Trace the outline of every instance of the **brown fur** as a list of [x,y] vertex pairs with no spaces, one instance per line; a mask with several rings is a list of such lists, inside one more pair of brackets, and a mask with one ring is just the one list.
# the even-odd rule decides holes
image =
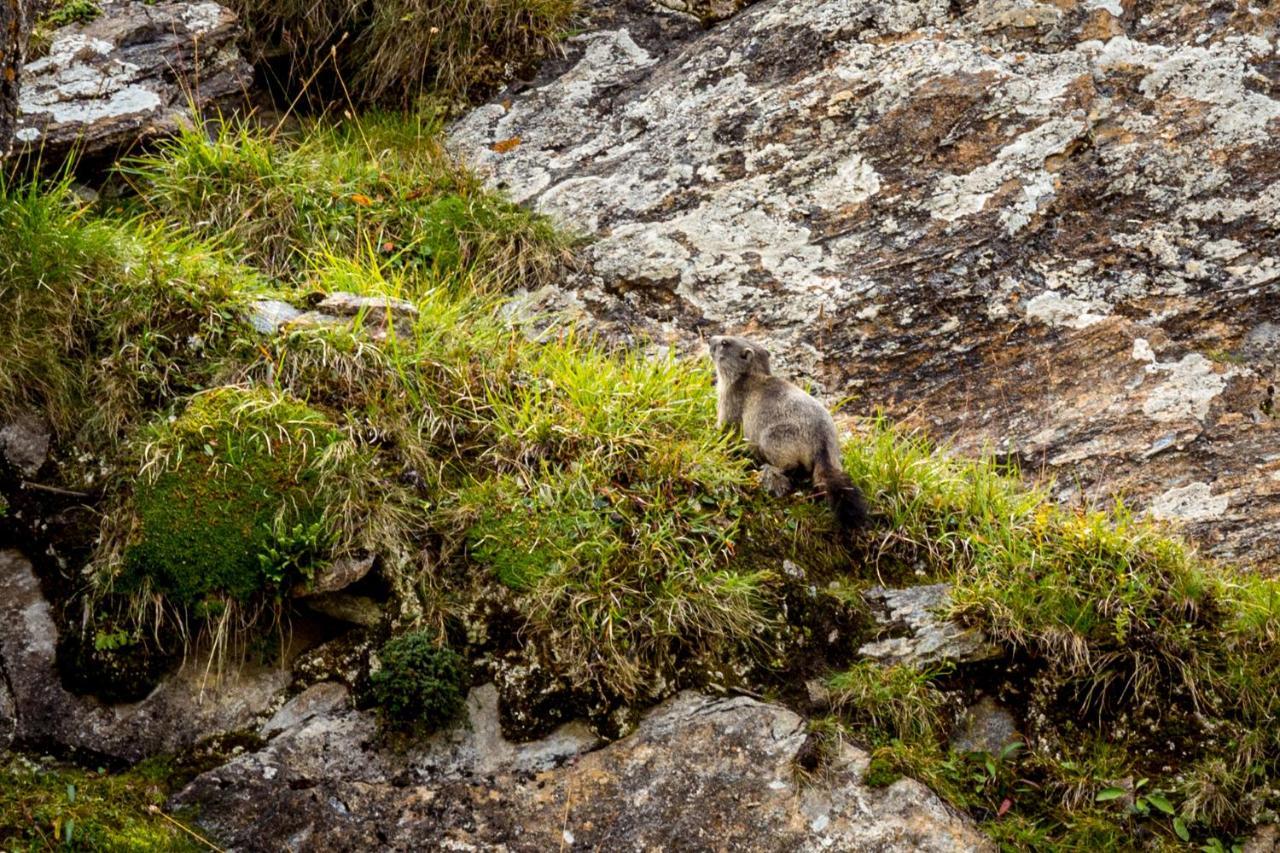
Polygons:
[[766,489],[780,497],[792,491],[792,474],[810,475],[816,485],[824,491],[842,527],[849,530],[866,524],[867,513],[864,498],[841,467],[839,442],[834,421],[824,405],[792,383],[771,374],[768,350],[741,337],[717,336],[709,339],[710,354],[717,371],[717,415],[720,428],[738,427],[751,449],[766,462],[761,475]]

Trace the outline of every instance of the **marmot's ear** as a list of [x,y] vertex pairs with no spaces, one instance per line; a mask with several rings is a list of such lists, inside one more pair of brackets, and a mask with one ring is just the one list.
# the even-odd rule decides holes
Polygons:
[[750,360],[754,354],[752,350],[744,348],[741,353],[742,359],[746,360]]

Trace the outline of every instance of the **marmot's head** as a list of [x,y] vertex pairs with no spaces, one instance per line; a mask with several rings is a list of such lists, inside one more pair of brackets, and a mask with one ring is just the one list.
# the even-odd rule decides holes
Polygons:
[[718,374],[725,379],[731,381],[743,375],[750,374],[767,375],[771,373],[769,362],[769,353],[764,347],[743,338],[730,336],[715,336],[709,339],[709,354],[716,366]]

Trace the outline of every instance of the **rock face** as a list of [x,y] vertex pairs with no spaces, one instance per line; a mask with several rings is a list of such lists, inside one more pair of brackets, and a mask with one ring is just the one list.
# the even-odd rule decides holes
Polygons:
[[84,154],[128,145],[143,137],[172,131],[191,118],[191,104],[199,108],[245,91],[253,79],[252,69],[240,56],[235,45],[238,30],[234,14],[214,2],[180,3],[113,2],[104,5],[100,16],[88,24],[67,26],[55,32],[47,55],[26,65],[22,73],[16,150],[29,153],[40,151],[46,156],[64,153],[74,145]]
[[11,147],[17,109],[19,82],[19,74],[22,67],[29,27],[29,0],[0,0],[0,157],[6,155]]
[[868,757],[851,748],[840,754],[825,781],[800,782],[793,762],[807,738],[803,721],[787,710],[744,698],[717,699],[686,692],[651,710],[631,736],[601,748],[585,729],[571,723],[541,741],[514,746],[499,735],[495,690],[490,684],[473,691],[468,703],[471,724],[402,751],[376,748],[372,716],[350,709],[340,688],[323,683],[298,696],[262,732],[281,731],[265,748],[200,776],[174,798],[174,806],[197,806],[201,826],[228,846],[239,850],[502,849],[515,851],[625,849],[843,850],[959,851],[992,849],[990,844],[919,784],[904,779],[884,790],[871,790],[859,783]]
[[288,683],[288,672],[277,669],[243,670],[206,684],[204,667],[190,665],[168,679],[141,702],[107,706],[93,698],[71,694],[60,683],[55,662],[57,627],[31,566],[17,551],[0,550],[0,747],[7,746],[6,739],[35,747],[51,746],[131,761],[189,746],[206,735],[245,727],[277,705]]
[[472,112],[452,129],[452,146],[510,193],[594,238],[569,288],[529,296],[530,309],[574,308],[607,332],[694,347],[703,334],[733,330],[771,345],[784,372],[814,379],[832,397],[854,395],[854,410],[887,409],[969,453],[991,448],[1029,469],[1061,474],[1063,501],[1123,494],[1157,516],[1186,526],[1218,557],[1273,566],[1280,552],[1280,424],[1275,394],[1280,368],[1280,71],[1276,4],[1114,0],[774,0],[755,4],[708,30],[655,28],[652,14],[600,10],[597,31],[575,38],[570,58],[527,89]]

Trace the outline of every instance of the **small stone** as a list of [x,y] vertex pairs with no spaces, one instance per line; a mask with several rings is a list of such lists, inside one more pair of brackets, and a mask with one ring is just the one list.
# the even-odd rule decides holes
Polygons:
[[256,331],[265,334],[274,334],[282,327],[297,319],[303,312],[286,302],[279,300],[258,300],[252,303],[249,318],[249,322]]
[[872,588],[863,595],[872,606],[874,618],[886,629],[900,634],[865,644],[859,650],[859,654],[886,664],[904,664],[920,666],[943,661],[972,662],[998,658],[1004,653],[976,629],[964,627],[941,614],[950,604],[950,584],[943,583],[896,589]]
[[375,317],[381,314],[389,313],[394,317],[417,318],[419,311],[413,304],[405,300],[383,297],[359,296],[346,292],[334,292],[325,297],[316,307],[323,312],[340,316],[353,316],[364,312]]
[[952,748],[960,752],[979,751],[997,755],[1009,744],[1021,741],[1016,722],[1010,712],[996,698],[985,696],[966,710],[951,740]]
[[0,457],[14,467],[23,477],[34,477],[47,460],[51,442],[50,432],[36,415],[24,414],[0,428]]
[[330,564],[317,569],[313,578],[307,583],[295,586],[291,593],[296,597],[305,597],[342,590],[361,580],[368,574],[375,562],[374,554],[361,557],[346,556],[333,560]]

